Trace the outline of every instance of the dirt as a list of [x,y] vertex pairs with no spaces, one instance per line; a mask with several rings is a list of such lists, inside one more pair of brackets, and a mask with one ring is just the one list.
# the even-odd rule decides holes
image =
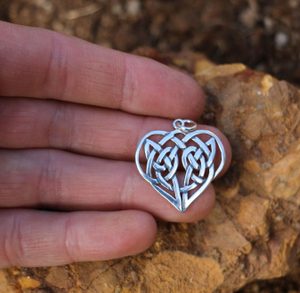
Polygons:
[[[281,1],[277,0],[272,1],[202,0],[197,1],[189,0],[144,1],[134,0],[123,1],[115,0],[110,1],[56,0],[0,0],[0,19],[22,24],[44,27],[70,34],[109,47],[130,52],[141,47],[152,47],[164,53],[186,51],[201,52],[217,63],[244,63],[252,68],[265,71],[274,75],[280,79],[284,79],[296,84],[300,84],[299,50],[300,46],[300,1],[296,0]],[[292,276],[271,281],[258,282],[249,285],[240,292],[250,293],[259,292],[284,292],[295,293],[300,291],[300,273],[296,273]],[[247,223],[248,215],[245,219],[242,214],[237,220],[243,234],[249,239],[259,233],[265,234],[264,220],[257,219],[256,226],[258,230],[252,231]],[[242,135],[252,141],[256,141],[262,134],[257,132],[257,127],[248,127],[245,120],[245,127],[241,129]],[[270,137],[266,137],[266,141],[261,141],[258,148],[262,154],[270,163],[277,161],[280,153],[272,153],[269,158],[263,153],[271,142]],[[263,194],[269,191],[268,186],[264,184],[259,191]],[[251,207],[251,198],[241,203],[246,207]],[[250,164],[247,170],[251,173],[254,167]],[[260,117],[253,117],[249,121],[257,121]],[[216,282],[223,282],[220,275]],[[213,114],[208,120],[214,119]],[[179,288],[186,291],[188,288]]]
[[271,1],[261,0],[202,0],[198,1],[190,0],[183,1],[123,0],[104,1],[98,0],[76,0],[72,1],[48,0],[0,0],[1,9],[0,16],[18,23],[46,27],[78,36],[93,42],[125,51],[131,51],[141,46],[149,46],[165,52],[188,50],[203,52],[210,58],[218,63],[243,62],[253,68],[263,70],[283,79],[298,83],[300,82],[299,52],[300,46],[300,0],[278,0]]

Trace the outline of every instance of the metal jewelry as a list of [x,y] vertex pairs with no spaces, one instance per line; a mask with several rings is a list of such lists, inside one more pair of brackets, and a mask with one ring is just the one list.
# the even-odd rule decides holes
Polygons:
[[142,138],[137,147],[135,155],[135,160],[137,168],[142,177],[164,198],[175,207],[178,211],[183,212],[198,198],[223,169],[226,159],[226,155],[223,144],[218,136],[209,130],[197,130],[197,125],[193,120],[175,119],[173,123],[174,130],[170,131],[155,130],[148,133]]

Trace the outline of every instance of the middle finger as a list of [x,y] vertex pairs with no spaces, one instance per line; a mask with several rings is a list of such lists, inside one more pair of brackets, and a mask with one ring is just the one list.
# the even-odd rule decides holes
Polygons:
[[[152,130],[172,130],[172,122],[167,119],[132,115],[124,112],[100,108],[91,107],[56,101],[38,101],[30,99],[18,98],[0,98],[0,148],[54,148],[68,150],[84,154],[104,157],[107,158],[124,160],[133,159],[136,147],[139,140],[148,132]],[[211,126],[201,125],[200,128],[210,130],[220,137],[225,149],[227,159],[224,171],[225,171],[230,161],[230,146],[225,136],[217,129]]]
[[18,207],[42,207],[69,210],[110,210],[135,209],[147,211],[160,218],[169,221],[187,222],[199,220],[206,216],[214,205],[214,189],[210,184],[199,199],[195,201],[185,213],[180,213],[150,187],[136,171],[134,163],[101,159],[78,155],[62,151],[50,150],[27,150],[9,151],[1,150],[0,155],[0,206],[5,208]]

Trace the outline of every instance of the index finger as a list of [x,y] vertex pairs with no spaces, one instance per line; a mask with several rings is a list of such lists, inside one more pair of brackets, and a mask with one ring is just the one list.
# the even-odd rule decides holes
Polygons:
[[128,54],[105,48],[75,38],[64,36],[60,34],[42,29],[25,27],[0,21],[0,96],[16,96],[40,98],[47,98],[117,109],[137,114],[159,116],[171,118],[182,117],[198,118],[204,105],[204,95],[197,83],[190,77],[153,60]]

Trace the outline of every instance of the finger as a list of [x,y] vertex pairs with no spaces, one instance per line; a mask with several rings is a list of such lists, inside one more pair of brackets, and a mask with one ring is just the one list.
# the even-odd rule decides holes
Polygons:
[[36,28],[31,28],[0,22],[0,96],[21,96],[39,98],[49,98],[110,108],[118,109],[134,113],[166,117],[198,117],[204,106],[204,95],[196,81],[182,73],[169,68],[155,61],[119,52],[88,43],[82,40],[69,37],[53,32]]
[[214,191],[210,185],[201,196],[185,213],[179,212],[157,193],[139,174],[134,163],[129,162],[113,161],[83,156],[60,151],[46,150],[24,151],[0,151],[0,206],[7,208],[14,207],[42,207],[66,210],[109,210],[134,209],[147,211],[160,219],[177,222],[191,222],[201,219],[207,215],[214,205]]
[[17,266],[33,267],[38,266],[51,266],[84,261],[106,260],[113,259],[136,254],[145,250],[151,245],[154,240],[156,232],[156,224],[152,216],[146,213],[138,211],[102,212],[77,212],[67,213],[51,212],[28,210],[2,210],[0,213],[0,267]]
[[[166,119],[138,116],[119,111],[90,107],[85,107],[73,104],[54,101],[40,101],[29,99],[0,98],[0,147],[5,148],[56,148],[69,150],[80,153],[85,154],[117,159],[133,159],[138,141],[147,133],[152,130],[164,130],[168,131],[172,130],[172,121]],[[229,142],[223,134],[216,128],[204,125],[199,125],[198,129],[210,130],[220,138],[224,146],[227,160],[224,172],[230,163],[231,157],[231,151]]]

